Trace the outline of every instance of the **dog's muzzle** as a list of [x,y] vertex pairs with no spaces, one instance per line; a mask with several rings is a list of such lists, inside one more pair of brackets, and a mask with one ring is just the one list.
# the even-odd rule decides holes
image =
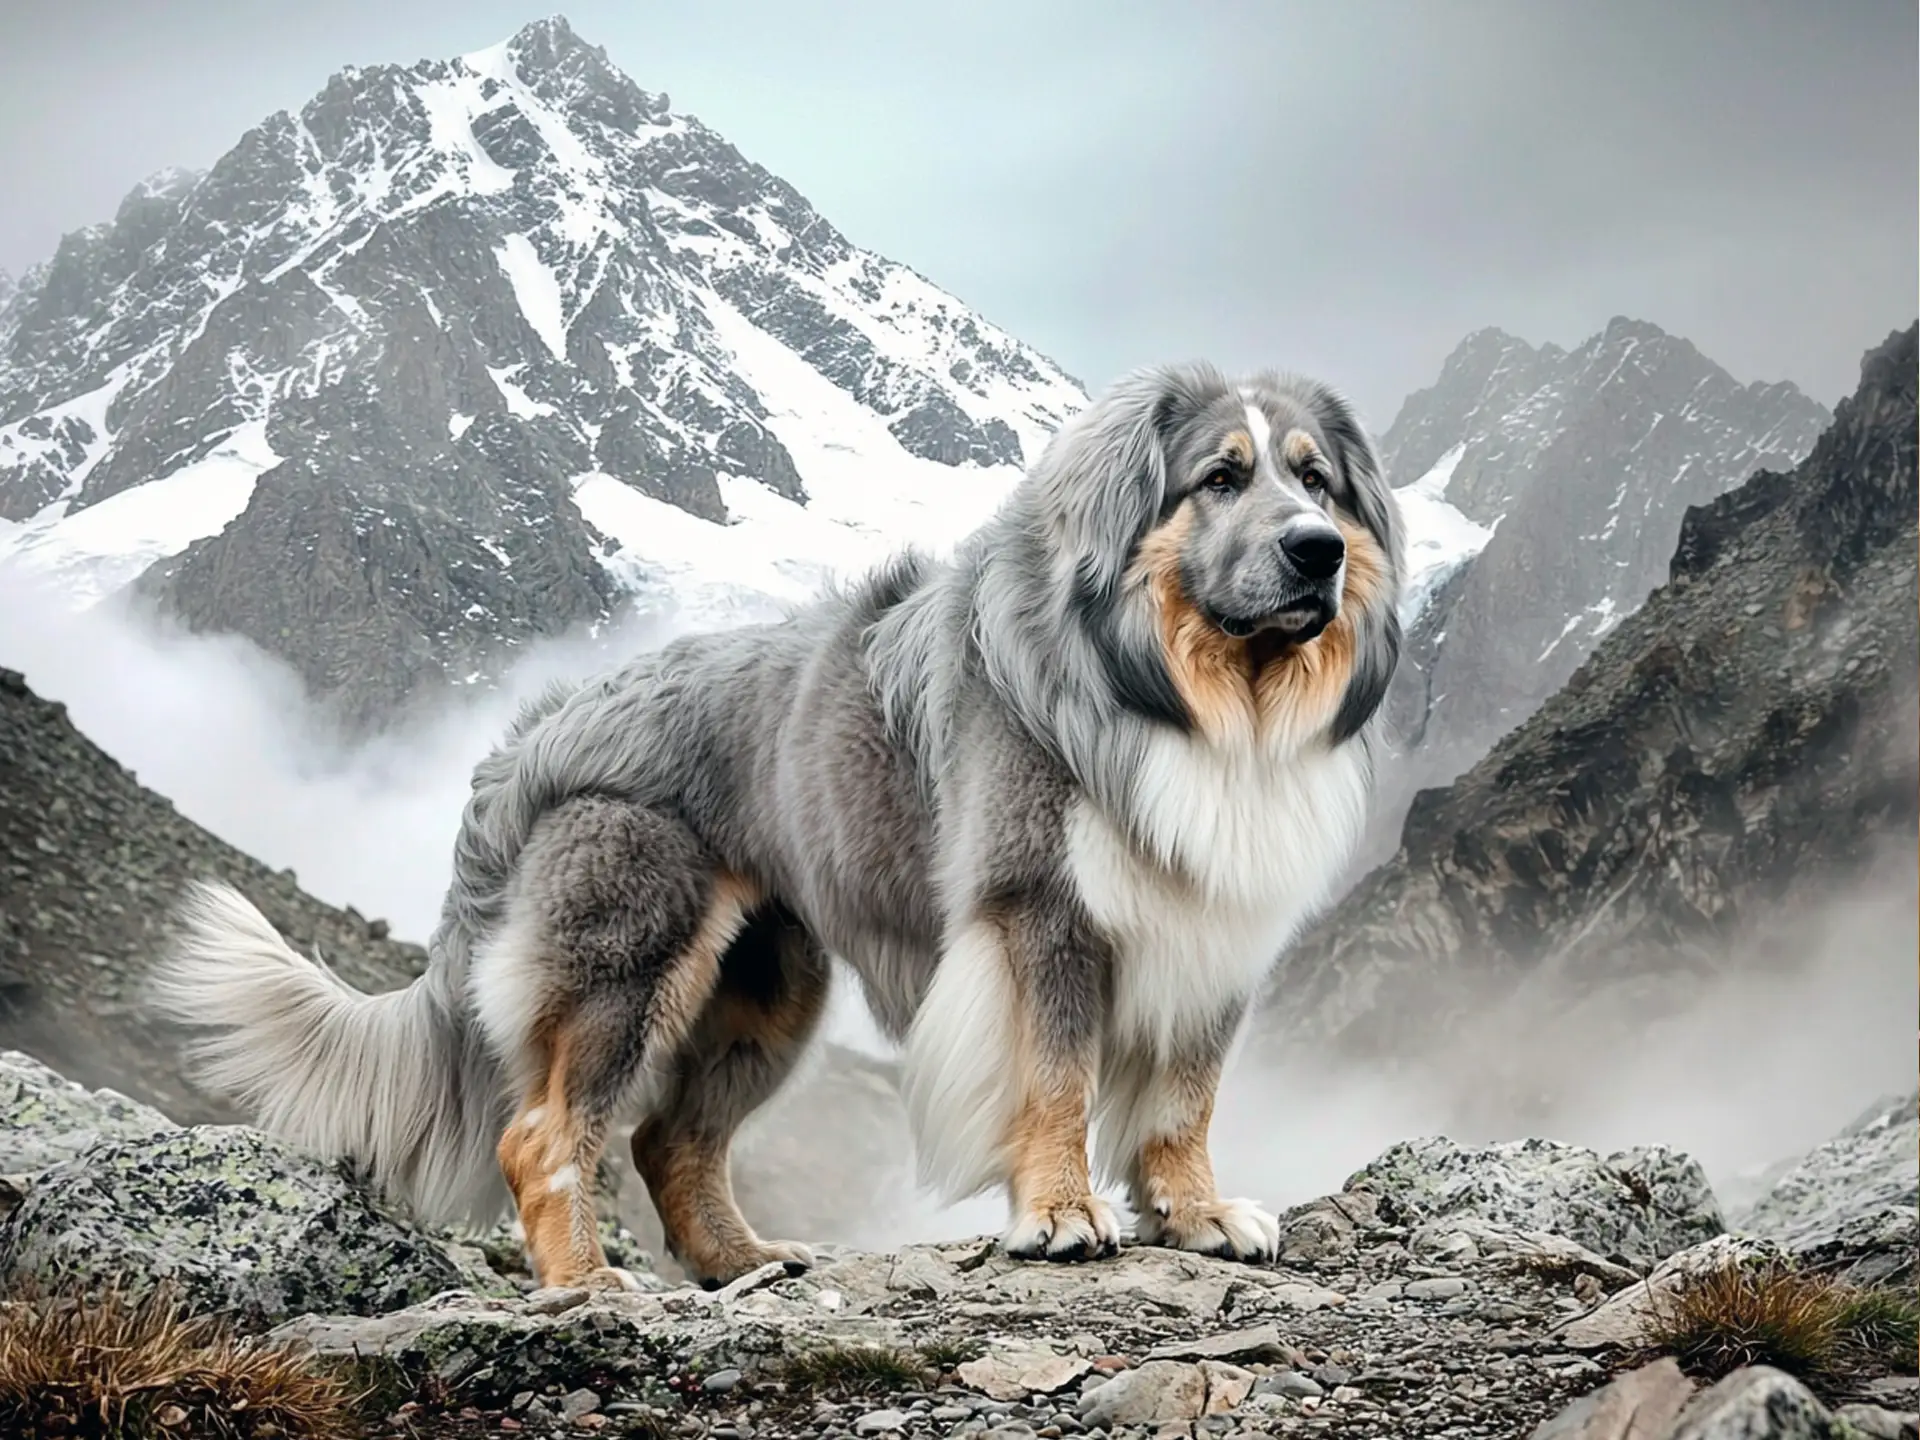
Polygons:
[[1301,594],[1275,610],[1257,618],[1216,614],[1213,619],[1224,634],[1237,639],[1248,639],[1262,635],[1290,644],[1305,644],[1320,635],[1336,616],[1337,607],[1330,598],[1314,591]]

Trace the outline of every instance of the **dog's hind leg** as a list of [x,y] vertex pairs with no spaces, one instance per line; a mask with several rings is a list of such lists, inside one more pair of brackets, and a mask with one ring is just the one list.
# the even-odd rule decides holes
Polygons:
[[632,1282],[607,1266],[597,1235],[591,1183],[610,1124],[640,1080],[664,1077],[711,999],[725,954],[755,900],[750,885],[719,867],[684,825],[638,806],[591,797],[571,802],[544,819],[529,842],[500,932],[474,957],[475,1009],[489,1037],[521,1082],[521,1109],[500,1140],[498,1158],[519,1210],[536,1274],[542,1285],[614,1286]]
[[730,1140],[741,1122],[777,1090],[803,1051],[820,1018],[828,992],[829,961],[811,936],[775,905],[757,911],[723,958],[718,986],[675,1061],[673,1073],[650,1117],[632,1134],[632,1156],[655,1202],[670,1253],[700,1282],[712,1288],[775,1260],[797,1273],[811,1265],[812,1255],[802,1244],[762,1240],[749,1225],[734,1199],[729,1172]]

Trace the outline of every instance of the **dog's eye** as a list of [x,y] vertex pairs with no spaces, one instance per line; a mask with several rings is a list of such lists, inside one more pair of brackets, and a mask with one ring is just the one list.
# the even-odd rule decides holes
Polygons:
[[1311,493],[1317,493],[1322,491],[1327,487],[1328,479],[1326,473],[1318,469],[1310,469],[1303,472],[1300,477],[1303,486]]
[[1221,468],[1208,473],[1202,482],[1202,488],[1215,493],[1229,493],[1237,488],[1236,478],[1231,471]]

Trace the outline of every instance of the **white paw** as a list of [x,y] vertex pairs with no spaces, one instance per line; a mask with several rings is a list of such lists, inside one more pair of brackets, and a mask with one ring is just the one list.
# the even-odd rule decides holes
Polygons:
[[1232,1260],[1265,1263],[1276,1258],[1279,1247],[1279,1223],[1276,1217],[1246,1198],[1185,1205],[1166,1214],[1150,1209],[1139,1217],[1136,1229],[1142,1243],[1160,1245]]
[[1018,1258],[1072,1261],[1105,1257],[1117,1252],[1121,1232],[1112,1207],[1099,1197],[1088,1194],[1071,1200],[1039,1204],[1018,1214],[1003,1238],[1003,1247],[1008,1254]]

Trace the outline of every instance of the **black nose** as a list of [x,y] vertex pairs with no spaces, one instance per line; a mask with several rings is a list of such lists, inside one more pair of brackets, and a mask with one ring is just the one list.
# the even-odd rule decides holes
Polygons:
[[1345,557],[1345,541],[1336,529],[1324,524],[1297,523],[1283,532],[1280,538],[1281,549],[1293,566],[1305,579],[1318,580],[1330,578],[1338,571]]

